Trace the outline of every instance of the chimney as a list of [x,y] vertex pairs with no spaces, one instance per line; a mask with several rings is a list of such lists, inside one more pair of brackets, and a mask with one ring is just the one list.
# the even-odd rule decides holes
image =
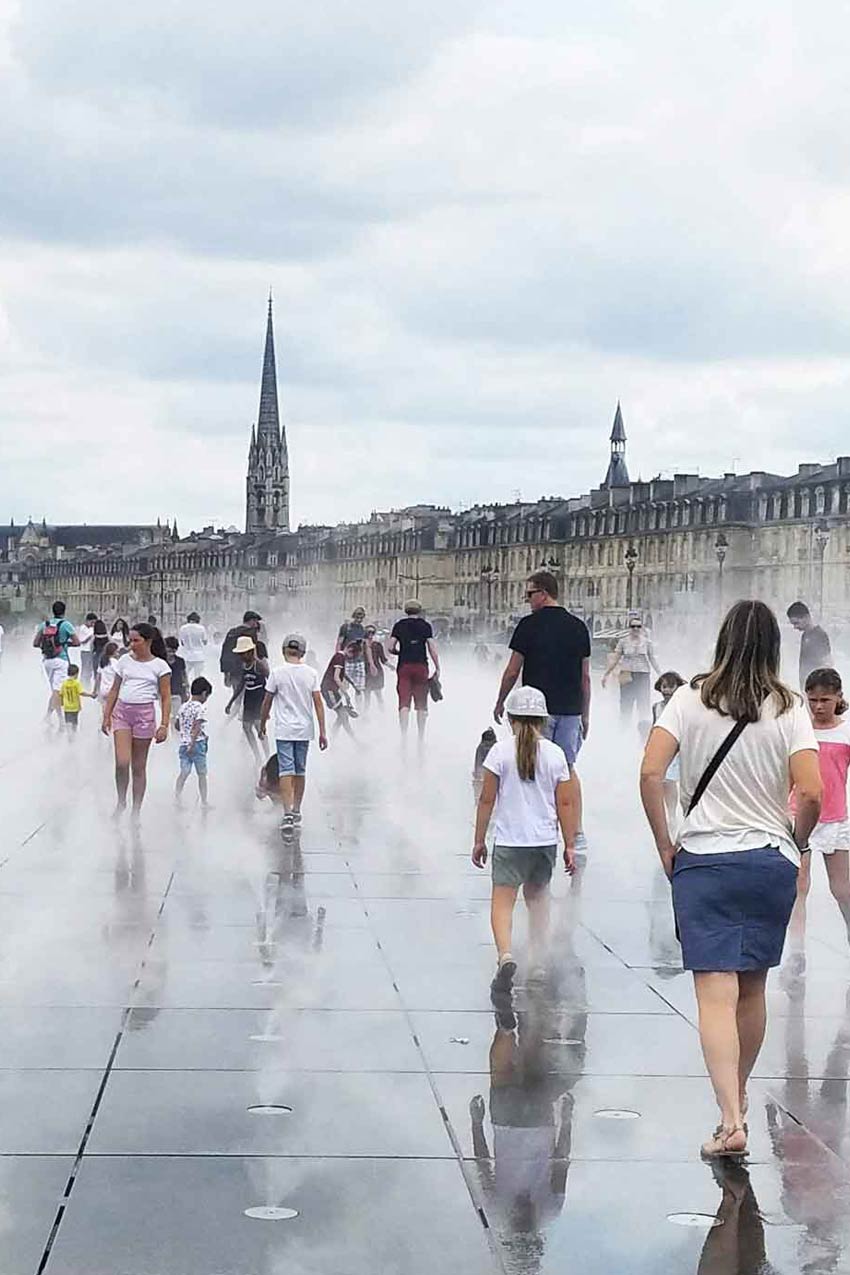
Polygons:
[[838,476],[842,478],[850,477],[850,457],[846,456],[837,457],[837,464]]
[[798,477],[808,477],[817,472],[822,468],[820,464],[804,463],[798,464]]

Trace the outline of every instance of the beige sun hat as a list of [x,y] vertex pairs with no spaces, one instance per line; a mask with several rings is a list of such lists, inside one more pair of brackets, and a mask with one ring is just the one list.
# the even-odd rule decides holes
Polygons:
[[242,635],[237,640],[233,648],[233,653],[238,654],[247,653],[256,649],[256,645],[252,638],[246,635]]

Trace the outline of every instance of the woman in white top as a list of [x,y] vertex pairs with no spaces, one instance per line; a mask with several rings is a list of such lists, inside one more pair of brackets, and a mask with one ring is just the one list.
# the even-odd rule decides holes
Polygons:
[[208,642],[208,636],[206,628],[200,623],[200,616],[195,610],[187,614],[187,620],[179,629],[180,652],[186,663],[187,681],[189,687],[195,678],[202,676],[204,672],[206,649]]
[[[694,972],[702,1047],[721,1115],[721,1123],[702,1149],[705,1158],[743,1154],[747,1148],[746,1086],[762,1044],[765,1027],[765,982],[768,968],[778,965],[795,897],[800,856],[817,821],[822,796],[816,742],[809,716],[799,697],[779,680],[780,632],[774,613],[761,601],[742,601],[733,606],[720,628],[712,670],[676,691],[649,737],[641,772],[641,795],[665,872],[673,880],[673,901],[685,968]],[[680,758],[682,806],[686,813],[676,847],[669,836],[663,793],[665,774],[677,753]],[[791,786],[797,789],[797,813],[793,827],[787,811]],[[729,751],[712,769],[725,742]]]
[[616,644],[602,681],[604,688],[613,673],[618,670],[621,719],[626,722],[630,720],[633,706],[636,706],[638,722],[647,721],[650,715],[650,673],[653,669],[658,677],[661,671],[656,660],[653,644],[639,615],[631,614],[628,623],[628,633]]
[[[105,734],[113,733],[117,798],[116,814],[125,809],[130,773],[132,768],[133,790],[133,815],[138,816],[146,789],[146,765],[151,742],[163,743],[167,738],[171,704],[171,669],[165,658],[165,646],[159,630],[148,623],[140,622],[129,631],[130,652],[117,660],[114,680],[104,706],[102,729]],[[161,703],[160,722],[157,726],[155,706],[158,698]]]
[[114,641],[109,641],[104,648],[95,668],[95,695],[99,702],[104,706],[115,679],[118,661],[119,644]]
[[575,868],[575,839],[578,822],[576,783],[561,748],[541,736],[548,721],[546,698],[536,687],[514,687],[504,702],[513,736],[495,743],[483,763],[483,783],[478,805],[472,862],[481,869],[487,862],[486,832],[495,809],[495,840],[492,863],[491,923],[498,956],[497,970],[490,989],[495,994],[509,994],[517,967],[511,951],[513,909],[521,885],[528,910],[532,960],[531,977],[543,976],[539,963],[543,955],[548,929],[549,884],[556,859],[559,823],[564,839],[564,865],[570,874]]

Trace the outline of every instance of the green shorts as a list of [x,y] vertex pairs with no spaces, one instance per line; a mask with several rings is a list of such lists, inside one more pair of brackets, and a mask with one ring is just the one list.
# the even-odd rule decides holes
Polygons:
[[549,884],[557,857],[557,845],[526,847],[494,845],[492,856],[492,877],[494,885],[519,887],[524,884],[544,886]]

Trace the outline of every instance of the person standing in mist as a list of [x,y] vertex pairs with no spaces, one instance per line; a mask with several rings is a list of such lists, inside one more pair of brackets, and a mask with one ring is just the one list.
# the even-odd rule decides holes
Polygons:
[[439,677],[440,663],[431,625],[423,616],[421,602],[411,599],[405,603],[405,618],[394,624],[389,641],[389,653],[397,656],[397,686],[400,726],[403,737],[408,733],[411,703],[416,711],[419,745],[423,745],[428,713],[429,681],[429,655],[433,664],[434,675]]
[[[779,677],[780,629],[774,613],[761,601],[740,601],[732,607],[720,627],[712,669],[676,690],[650,735],[641,768],[640,793],[664,871],[672,883],[673,903],[684,968],[693,971],[703,1052],[720,1112],[720,1125],[701,1147],[704,1159],[743,1155],[747,1149],[747,1084],[763,1043],[766,1020],[765,988],[768,969],[779,965],[797,890],[798,870],[820,811],[822,791],[816,737],[804,703]],[[674,844],[669,831],[664,794],[665,777],[676,755],[680,755],[682,806],[687,813]],[[788,812],[790,787],[797,797],[793,824]]]
[[810,674],[817,669],[831,667],[832,663],[830,640],[824,629],[814,623],[808,606],[800,600],[789,605],[786,614],[793,628],[801,633],[799,660],[799,683],[801,691],[805,691],[806,681]]
[[576,853],[587,853],[587,843],[581,820],[581,791],[575,765],[580,750],[589,733],[591,692],[590,637],[585,623],[558,603],[558,580],[548,570],[531,574],[527,582],[526,597],[532,613],[519,621],[510,640],[511,655],[503,674],[494,712],[495,720],[501,724],[507,696],[522,673],[523,684],[537,688],[546,698],[548,718],[545,736],[561,748],[574,776],[574,789],[579,821],[575,845]]

